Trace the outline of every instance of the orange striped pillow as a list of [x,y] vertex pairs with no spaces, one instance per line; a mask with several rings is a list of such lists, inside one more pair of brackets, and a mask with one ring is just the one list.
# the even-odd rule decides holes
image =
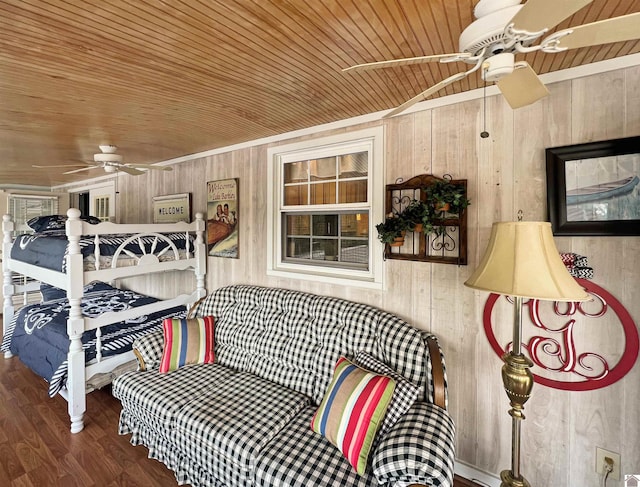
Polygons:
[[159,371],[165,373],[189,364],[214,363],[214,316],[205,316],[207,317],[184,319],[166,318],[163,322],[164,346]]
[[375,435],[384,418],[395,388],[395,381],[389,377],[371,372],[358,367],[342,356],[336,364],[332,381],[322,401],[311,422],[312,430],[324,436],[339,449],[359,474],[365,474],[368,458]]

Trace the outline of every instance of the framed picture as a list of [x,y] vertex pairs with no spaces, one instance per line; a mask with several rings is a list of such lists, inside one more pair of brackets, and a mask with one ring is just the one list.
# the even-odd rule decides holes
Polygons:
[[546,164],[548,213],[554,235],[563,236],[621,236],[640,235],[640,136],[567,146],[546,149]]
[[207,241],[208,255],[221,257],[238,258],[239,230],[238,220],[239,216],[239,178],[220,180],[207,182]]
[[157,196],[153,197],[153,223],[168,223],[185,222],[189,223],[191,220],[191,193],[183,193],[181,194],[174,194],[162,196]]

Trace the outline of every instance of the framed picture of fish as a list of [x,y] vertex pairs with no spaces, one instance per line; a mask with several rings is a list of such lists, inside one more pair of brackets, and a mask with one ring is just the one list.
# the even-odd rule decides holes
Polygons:
[[239,178],[207,182],[207,247],[209,256],[233,258],[238,258],[239,238],[239,227],[238,223],[239,215]]
[[555,236],[623,236],[640,235],[640,136],[551,148],[546,148],[547,198],[549,219]]

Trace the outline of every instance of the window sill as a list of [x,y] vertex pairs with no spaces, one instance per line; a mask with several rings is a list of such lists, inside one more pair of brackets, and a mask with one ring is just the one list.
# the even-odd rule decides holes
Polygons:
[[356,287],[371,289],[384,290],[383,282],[379,282],[370,277],[366,277],[355,275],[347,275],[341,276],[324,274],[317,272],[303,272],[299,270],[284,270],[268,269],[267,276],[297,280],[309,280],[325,284],[331,284],[343,286]]

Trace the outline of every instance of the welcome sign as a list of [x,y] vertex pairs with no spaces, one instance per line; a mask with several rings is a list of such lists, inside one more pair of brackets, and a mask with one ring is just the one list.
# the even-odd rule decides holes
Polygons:
[[189,223],[191,220],[191,194],[188,193],[170,195],[153,197],[153,223],[168,223],[185,222]]

